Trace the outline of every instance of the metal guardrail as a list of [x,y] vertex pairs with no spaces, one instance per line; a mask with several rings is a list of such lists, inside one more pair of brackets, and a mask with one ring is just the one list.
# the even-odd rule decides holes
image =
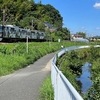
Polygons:
[[[83,100],[83,99],[80,95],[68,80],[58,68],[57,69],[56,62],[56,58],[57,60],[56,56],[57,55],[55,55],[52,61],[51,75],[52,83],[54,90],[54,100]],[[65,53],[67,51],[78,49],[87,48],[91,47],[89,46],[74,46],[66,48],[65,48],[61,50],[57,53],[58,57],[59,57]],[[97,46],[93,46],[96,47],[100,47],[100,45],[95,45]]]

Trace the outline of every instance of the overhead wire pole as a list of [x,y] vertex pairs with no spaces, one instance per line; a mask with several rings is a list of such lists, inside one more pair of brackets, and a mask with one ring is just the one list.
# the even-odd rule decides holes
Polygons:
[[3,21],[2,25],[4,26],[5,22],[5,9],[3,9]]
[[33,29],[33,18],[32,20],[32,31]]
[[28,54],[28,34],[27,32],[26,43],[26,51]]
[[[27,31],[26,42],[26,51],[28,54],[28,33]],[[32,27],[31,25],[33,31],[33,19],[32,21]]]

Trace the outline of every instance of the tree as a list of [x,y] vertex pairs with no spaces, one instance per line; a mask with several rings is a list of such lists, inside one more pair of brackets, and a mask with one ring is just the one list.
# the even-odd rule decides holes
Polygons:
[[63,40],[70,40],[70,31],[65,27],[63,28],[62,29],[62,34]]
[[82,35],[85,39],[86,37],[86,33],[82,32],[78,32],[75,34]]
[[[47,31],[47,36],[50,37],[52,36],[55,40],[61,39],[66,40],[70,39],[69,38],[69,32],[66,28],[62,28],[63,24],[63,20],[62,16],[61,16],[59,11],[51,5],[50,4],[44,5],[43,5],[41,1],[43,0],[40,0],[40,2],[36,4],[34,1],[35,0],[0,0],[0,7],[1,9],[5,9],[5,16],[6,24],[11,24],[16,25],[20,27],[32,29],[36,30],[45,31],[46,31],[45,29],[44,22],[46,22],[50,23],[53,27],[53,28],[57,28],[57,31],[55,32],[49,33],[51,32]],[[0,12],[0,23],[2,23],[3,18],[3,14],[1,10]]]
[[43,31],[45,31],[45,25],[41,22],[39,22],[38,25],[38,30]]

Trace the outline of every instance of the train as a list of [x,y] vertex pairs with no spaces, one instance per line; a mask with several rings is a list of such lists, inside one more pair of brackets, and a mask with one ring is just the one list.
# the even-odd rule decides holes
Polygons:
[[6,42],[10,42],[21,41],[19,42],[24,41],[26,41],[27,37],[29,42],[30,40],[30,42],[33,41],[46,41],[46,34],[47,33],[36,30],[33,30],[21,28],[17,26],[11,25],[0,25],[0,41]]

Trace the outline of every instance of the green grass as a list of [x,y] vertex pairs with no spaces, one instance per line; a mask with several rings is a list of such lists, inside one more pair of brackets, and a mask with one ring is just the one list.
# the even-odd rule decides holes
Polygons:
[[40,91],[39,99],[37,100],[54,100],[54,93],[53,88],[51,83],[51,79],[49,75],[42,84],[42,88],[41,86]]
[[[28,54],[26,51],[26,43],[20,43],[4,44],[0,44],[0,76],[6,75],[12,73],[17,70],[27,66],[27,65],[32,64],[38,59],[43,56],[49,53],[54,52],[61,49],[62,44],[64,48],[67,47],[81,45],[88,45],[87,43],[73,42],[65,41],[67,42],[59,42],[61,43],[57,42],[32,42],[28,44]],[[51,83],[50,76],[45,80],[45,81],[42,86],[40,90],[40,96],[39,100],[53,100],[54,96],[53,95],[53,91]]]
[[20,43],[0,44],[0,76],[6,75],[15,71],[21,68],[25,67],[30,64],[34,63],[36,60],[45,55],[49,53],[54,52],[60,49],[61,49],[61,45],[65,46],[63,47],[68,47],[74,45],[80,45],[85,43],[81,43],[67,42],[59,42],[61,43],[56,42],[52,42],[51,41],[50,46],[48,42],[32,42],[28,44],[28,54],[26,51],[26,43],[22,43],[18,42]]

